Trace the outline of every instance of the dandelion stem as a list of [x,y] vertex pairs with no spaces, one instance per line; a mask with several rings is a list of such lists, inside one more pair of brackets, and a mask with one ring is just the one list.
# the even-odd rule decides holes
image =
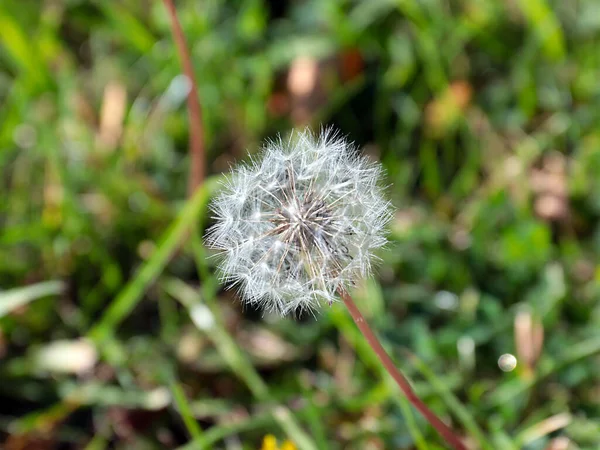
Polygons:
[[202,184],[205,174],[204,149],[204,137],[201,108],[199,101],[199,96],[192,65],[191,58],[180,23],[177,17],[176,9],[173,0],[163,0],[164,3],[170,15],[172,32],[178,51],[184,73],[190,84],[190,89],[187,97],[188,115],[190,130],[190,171],[188,183],[188,195],[192,196],[196,189]]
[[406,378],[396,366],[379,341],[349,294],[341,290],[340,294],[354,321],[365,338],[387,371],[396,382],[402,391],[414,407],[421,413],[446,441],[450,445],[456,450],[466,450],[466,447],[450,428],[439,419],[423,402],[415,393]]

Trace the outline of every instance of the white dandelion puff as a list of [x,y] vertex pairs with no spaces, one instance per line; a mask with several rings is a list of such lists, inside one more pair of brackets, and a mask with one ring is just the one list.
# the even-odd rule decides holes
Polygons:
[[206,234],[207,245],[220,251],[221,261],[219,268],[221,280],[229,286],[237,289],[245,302],[284,314],[299,309],[314,309],[322,302],[332,303],[359,279],[370,275],[375,257],[374,252],[386,244],[385,231],[392,214],[391,204],[384,197],[381,185],[382,169],[380,164],[370,162],[345,140],[328,129],[317,137],[307,130],[290,137],[289,141],[268,142],[259,157],[251,158],[250,163],[233,169],[224,186],[223,191],[211,204],[215,223]]

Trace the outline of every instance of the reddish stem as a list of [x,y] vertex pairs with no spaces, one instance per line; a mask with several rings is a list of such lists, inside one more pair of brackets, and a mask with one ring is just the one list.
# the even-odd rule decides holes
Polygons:
[[187,97],[188,115],[190,130],[190,171],[188,183],[188,195],[192,195],[199,186],[201,185],[205,175],[204,154],[204,135],[203,131],[201,107],[199,101],[199,96],[194,76],[193,68],[189,51],[186,44],[185,37],[177,17],[176,9],[172,0],[163,0],[171,18],[172,32],[183,68],[184,73],[190,83],[190,89]]
[[356,324],[371,347],[380,360],[387,371],[391,375],[410,402],[429,422],[445,440],[450,445],[456,450],[467,450],[467,448],[448,426],[441,421],[422,401],[416,394],[405,377],[395,365],[390,357],[386,352],[352,299],[348,293],[340,292],[341,296]]

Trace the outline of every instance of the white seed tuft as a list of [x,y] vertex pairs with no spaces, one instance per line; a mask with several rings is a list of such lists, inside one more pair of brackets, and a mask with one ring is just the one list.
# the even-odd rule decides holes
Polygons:
[[339,292],[353,286],[357,280],[370,274],[375,250],[386,244],[385,229],[392,216],[391,204],[385,200],[380,183],[383,168],[359,155],[354,147],[331,130],[325,130],[317,137],[307,130],[292,136],[286,143],[281,139],[266,144],[259,158],[251,158],[250,163],[233,169],[224,186],[223,192],[212,202],[213,219],[217,222],[206,233],[206,245],[219,250],[222,260],[219,267],[222,282],[237,289],[246,302],[284,314],[295,310],[314,309],[322,302],[335,302]]

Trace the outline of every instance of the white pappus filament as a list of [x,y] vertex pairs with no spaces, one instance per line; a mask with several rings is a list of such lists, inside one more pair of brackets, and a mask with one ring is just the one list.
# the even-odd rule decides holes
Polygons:
[[219,268],[222,281],[238,290],[244,301],[284,314],[299,309],[315,309],[319,303],[336,301],[339,290],[346,290],[360,278],[370,275],[375,250],[386,244],[385,230],[392,214],[391,204],[384,199],[380,181],[383,168],[359,155],[354,147],[329,129],[316,136],[307,130],[290,137],[289,141],[267,142],[259,158],[251,158],[250,163],[233,169],[220,195],[211,204],[215,223],[206,234],[207,245],[220,251],[221,261]]

